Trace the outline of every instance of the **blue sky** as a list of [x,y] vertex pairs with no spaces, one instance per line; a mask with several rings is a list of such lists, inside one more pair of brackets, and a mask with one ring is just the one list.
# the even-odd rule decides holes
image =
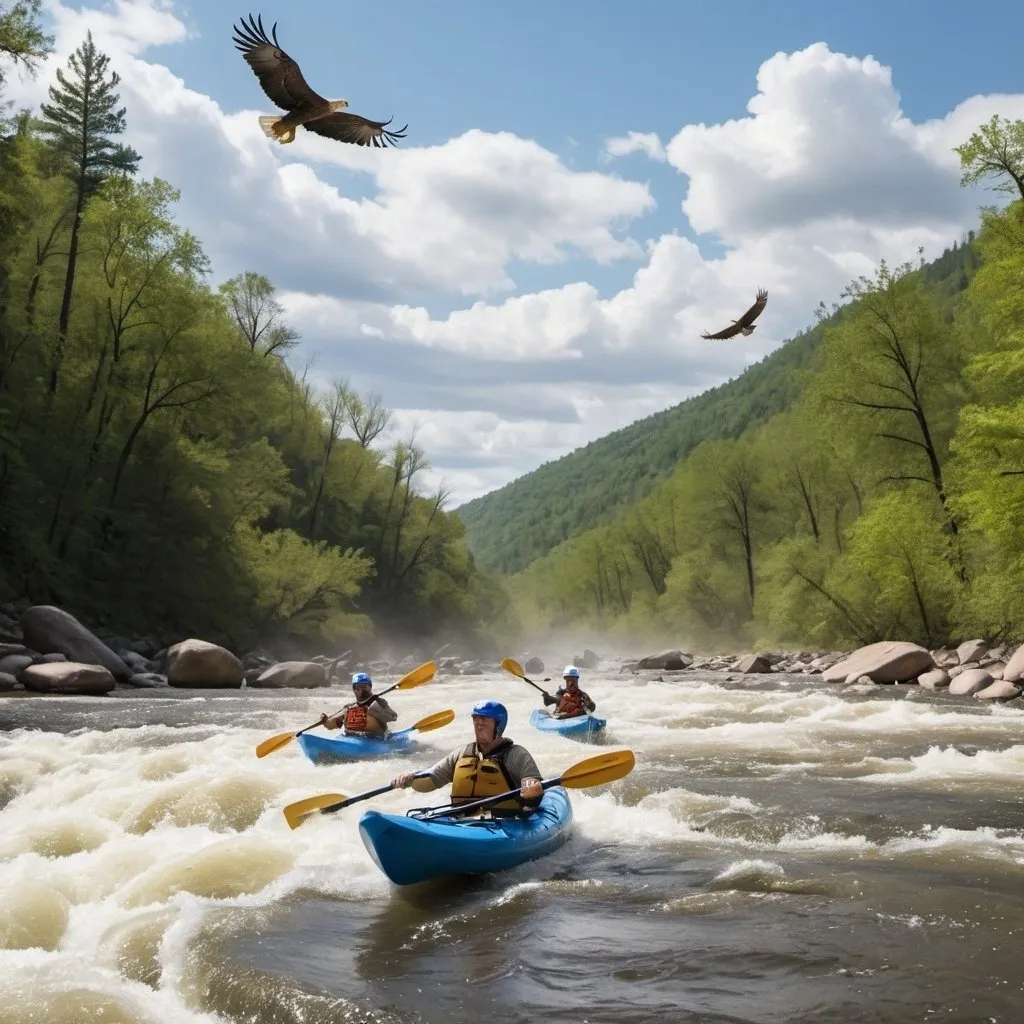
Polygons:
[[[254,8],[324,96],[349,98],[351,111],[410,127],[400,150],[364,151],[301,133],[294,146],[276,146],[259,133],[254,116],[273,109],[231,41],[232,25],[249,10],[235,1],[121,0],[108,6],[48,0],[58,32],[58,52],[23,97],[32,102],[89,27],[121,73],[131,141],[143,155],[142,173],[163,176],[183,190],[178,219],[201,235],[219,281],[244,269],[260,270],[274,281],[321,384],[342,373],[359,389],[379,391],[394,412],[392,438],[416,430],[432,464],[423,485],[446,481],[464,501],[614,429],[727,379],[812,322],[818,300],[833,301],[848,280],[884,259],[906,260],[923,244],[930,256],[975,224],[977,206],[993,194],[960,190],[953,148],[994,111],[1022,118],[1018,54],[1024,8],[1006,3],[841,3],[493,2],[382,0],[360,5],[312,1]],[[754,338],[713,346],[698,338],[745,310],[758,286],[769,288],[769,304]],[[611,145],[631,132],[648,133],[646,154]]]

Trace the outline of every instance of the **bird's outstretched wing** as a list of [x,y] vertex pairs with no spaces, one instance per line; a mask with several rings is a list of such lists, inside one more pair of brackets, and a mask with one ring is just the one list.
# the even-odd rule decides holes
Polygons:
[[728,327],[714,334],[704,333],[700,336],[707,340],[725,340],[733,337],[746,327],[750,327],[765,308],[767,301],[767,291],[759,288],[754,304],[736,321]]
[[734,324],[716,333],[702,333],[701,338],[708,340],[722,340],[731,338],[740,332],[740,328],[738,324]]
[[767,302],[767,291],[763,289],[759,289],[756,295],[756,299],[754,303],[742,316],[737,322],[740,328],[749,327],[757,318],[761,313],[765,307]]
[[287,111],[327,104],[327,100],[312,90],[304,78],[298,63],[280,47],[276,34],[276,21],[271,30],[272,38],[268,37],[262,24],[261,16],[255,21],[250,13],[247,25],[244,18],[235,26],[233,40],[258,79],[266,95],[277,105]]
[[393,119],[382,122],[373,121],[354,113],[342,112],[336,112],[305,123],[305,127],[310,131],[331,139],[362,146],[384,147],[395,144],[395,140],[404,138],[408,125],[396,131],[389,131],[386,127]]

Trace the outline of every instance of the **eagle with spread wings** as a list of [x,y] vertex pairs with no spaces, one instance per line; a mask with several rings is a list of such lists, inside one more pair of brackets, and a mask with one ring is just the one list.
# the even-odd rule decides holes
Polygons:
[[767,291],[763,289],[758,289],[754,304],[737,320],[732,321],[732,325],[714,334],[704,333],[700,337],[709,340],[718,340],[727,339],[741,333],[745,336],[750,336],[756,328],[754,322],[766,306],[767,300]]
[[276,33],[277,22],[272,26],[270,38],[266,35],[260,15],[255,21],[250,13],[247,25],[244,18],[234,28],[233,41],[256,76],[264,92],[278,106],[287,112],[284,116],[264,115],[259,117],[259,125],[266,135],[282,144],[293,143],[298,126],[328,138],[356,145],[382,147],[404,138],[407,125],[396,131],[386,130],[391,121],[377,122],[343,110],[349,105],[346,99],[328,100],[313,91],[304,78],[298,63],[280,47]]

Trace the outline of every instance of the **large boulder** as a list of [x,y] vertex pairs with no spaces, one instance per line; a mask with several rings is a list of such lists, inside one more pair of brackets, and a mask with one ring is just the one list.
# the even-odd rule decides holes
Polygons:
[[949,686],[951,678],[948,672],[941,668],[936,668],[921,674],[917,679],[918,685],[924,688],[933,690]]
[[19,680],[26,688],[40,693],[72,695],[105,695],[117,686],[113,676],[104,666],[71,662],[33,664],[20,672]]
[[1024,678],[1024,645],[1020,645],[1016,650],[1007,663],[1002,675],[1003,679],[1009,682],[1014,682]]
[[529,654],[523,654],[521,664],[524,672],[529,675],[542,675],[545,669],[545,665],[543,661],[540,657]]
[[131,668],[110,648],[84,626],[73,616],[59,608],[48,605],[35,605],[27,608],[21,615],[21,625],[25,646],[42,654],[57,653],[65,655],[70,663],[103,666],[117,680],[127,682],[133,673]]
[[882,641],[861,647],[822,673],[823,681],[830,683],[850,681],[866,676],[876,683],[891,683],[908,681],[935,667],[933,656],[928,650],[914,643],[898,641]]
[[243,681],[243,667],[241,661],[231,652],[220,646],[206,641],[190,638],[171,646],[167,652],[167,677],[169,685],[179,687],[216,688],[240,688]]
[[290,661],[276,664],[264,670],[254,679],[248,681],[247,686],[262,688],[309,688],[324,687],[329,685],[326,671],[323,665],[314,662]]
[[972,695],[990,686],[994,681],[992,675],[985,669],[975,668],[977,669],[967,669],[952,678],[949,689],[950,695]]
[[1019,697],[1021,692],[1020,688],[1013,683],[998,678],[989,685],[973,694],[974,698],[980,700],[1010,700]]
[[671,650],[644,657],[635,666],[640,669],[673,670],[688,669],[693,662],[693,656],[678,650]]
[[760,673],[770,673],[772,670],[772,664],[765,655],[755,653],[747,655],[739,660],[734,667],[734,670],[741,673],[753,674]]
[[957,660],[960,665],[975,663],[979,661],[987,652],[987,645],[983,639],[974,639],[963,642],[956,649]]

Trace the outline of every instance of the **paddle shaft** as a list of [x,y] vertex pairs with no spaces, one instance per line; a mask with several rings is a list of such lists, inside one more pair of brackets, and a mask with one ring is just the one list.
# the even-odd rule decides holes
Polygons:
[[[399,686],[398,682],[380,692],[379,694],[373,694],[371,697],[355,702],[359,705],[365,704],[368,705],[378,698],[383,696],[391,692]],[[296,737],[322,724],[319,720],[315,723],[298,731],[293,735]],[[334,718],[341,714],[344,709],[342,709],[334,715],[328,717]]]
[[[519,787],[506,793],[465,804],[451,805],[444,808],[436,809],[418,820],[430,820],[434,818],[449,816],[453,810],[461,814],[468,810],[490,806],[520,794],[523,787]],[[546,790],[551,787],[561,783],[563,777],[559,776],[541,782],[542,789]]]
[[[347,799],[320,809],[320,813],[332,813],[356,803],[385,793],[394,788],[393,783],[389,783],[376,789],[348,798]],[[414,778],[423,778],[428,776],[429,772],[415,773]]]
[[518,677],[532,686],[540,692],[546,696],[550,696],[550,694],[535,682],[524,675],[521,675]]

